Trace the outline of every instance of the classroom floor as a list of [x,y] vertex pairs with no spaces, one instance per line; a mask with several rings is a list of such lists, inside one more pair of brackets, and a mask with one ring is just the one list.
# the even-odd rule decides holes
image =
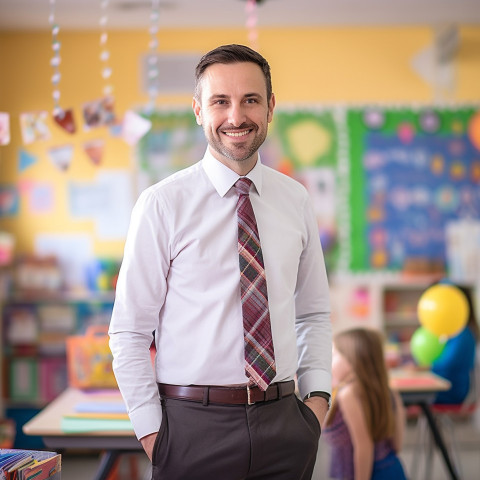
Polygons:
[[[474,417],[468,420],[456,421],[454,428],[461,473],[462,480],[475,480],[479,478],[480,466],[480,410]],[[404,446],[401,458],[410,480],[448,480],[450,477],[438,452],[434,451],[432,467],[429,476],[425,474],[425,454],[423,450],[416,475],[412,476],[412,464],[414,452],[422,447],[417,445],[418,433],[415,421],[408,421]],[[72,453],[63,453],[62,464],[62,480],[92,480],[98,463],[97,455]],[[108,480],[150,480],[151,476],[150,470],[146,456],[142,454],[135,455],[138,474],[136,479],[132,475],[130,468],[131,466],[128,457],[123,457],[120,463],[118,474],[115,479]],[[328,471],[328,446],[321,441],[314,475],[312,480],[329,480]]]

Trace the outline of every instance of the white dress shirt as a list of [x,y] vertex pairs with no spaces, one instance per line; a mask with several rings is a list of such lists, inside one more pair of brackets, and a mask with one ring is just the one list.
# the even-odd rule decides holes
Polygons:
[[[207,150],[203,160],[146,189],[140,196],[133,210],[120,273],[109,333],[115,374],[138,439],[160,428],[162,414],[156,382],[183,385],[227,385],[246,384],[242,311],[240,295],[236,205],[238,196],[233,186],[239,176],[212,156]],[[264,261],[277,374],[274,381],[292,380],[297,373],[301,396],[316,390],[331,392],[331,334],[329,290],[317,225],[306,189],[299,183],[259,162],[247,175],[253,182],[250,197],[256,217]],[[157,351],[154,369],[150,360],[149,350],[154,330]]]

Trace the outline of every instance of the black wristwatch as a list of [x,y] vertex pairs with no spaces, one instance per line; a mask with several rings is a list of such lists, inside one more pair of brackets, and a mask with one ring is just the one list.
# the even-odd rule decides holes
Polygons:
[[304,401],[312,397],[321,397],[325,399],[328,403],[328,407],[330,408],[331,404],[331,396],[329,393],[322,391],[315,391],[311,392],[304,397]]

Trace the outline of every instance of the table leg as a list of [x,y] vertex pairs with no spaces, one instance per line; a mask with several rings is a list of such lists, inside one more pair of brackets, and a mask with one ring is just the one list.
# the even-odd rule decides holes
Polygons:
[[454,467],[452,463],[445,444],[440,431],[437,425],[433,415],[427,403],[425,402],[419,402],[419,406],[420,406],[427,419],[430,428],[434,438],[435,443],[440,450],[443,457],[445,463],[449,471],[452,480],[460,480],[458,473]]
[[111,451],[106,451],[102,454],[99,466],[95,474],[94,480],[107,480],[108,477],[115,463],[120,456],[122,452],[114,450],[109,450]]

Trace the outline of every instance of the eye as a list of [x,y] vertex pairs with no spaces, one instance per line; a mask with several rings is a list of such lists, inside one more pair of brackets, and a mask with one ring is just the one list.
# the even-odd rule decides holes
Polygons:
[[251,104],[258,103],[257,99],[253,98],[248,98],[247,100],[246,98],[246,103],[249,104]]

